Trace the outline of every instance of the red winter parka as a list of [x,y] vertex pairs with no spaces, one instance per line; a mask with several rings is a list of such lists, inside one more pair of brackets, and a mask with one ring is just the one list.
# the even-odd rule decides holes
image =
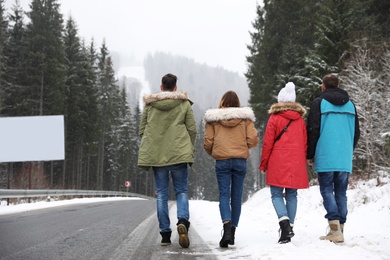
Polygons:
[[[269,111],[270,116],[266,128],[262,149],[260,170],[266,171],[266,185],[297,189],[302,188],[308,188],[308,176],[306,166],[307,136],[306,126],[302,117],[306,112],[303,106],[298,103],[292,102],[283,102],[272,105]],[[274,142],[275,139],[288,124],[291,118],[292,122],[278,141]]]

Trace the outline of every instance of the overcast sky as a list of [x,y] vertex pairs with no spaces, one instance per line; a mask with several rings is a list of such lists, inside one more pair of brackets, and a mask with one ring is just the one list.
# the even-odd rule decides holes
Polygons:
[[[249,55],[246,45],[251,43],[249,31],[253,31],[252,23],[256,17],[256,7],[258,0],[60,0],[61,11],[66,21],[70,14],[77,23],[80,37],[84,38],[88,43],[92,37],[100,47],[104,37],[110,51],[117,51],[125,55],[130,56],[141,62],[146,54],[162,51],[191,58],[198,62],[207,64],[211,66],[220,66],[226,69],[243,74],[246,70],[246,61],[245,56]],[[20,0],[23,10],[28,11],[31,0]],[[15,0],[6,0],[6,9],[14,4]]]

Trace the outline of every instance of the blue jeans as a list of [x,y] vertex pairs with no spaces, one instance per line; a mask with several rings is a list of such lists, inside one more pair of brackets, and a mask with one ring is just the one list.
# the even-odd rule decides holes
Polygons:
[[232,158],[234,159],[220,160],[216,160],[216,175],[218,183],[219,191],[219,206],[222,222],[227,221],[231,221],[232,226],[237,227],[239,220],[241,212],[242,196],[243,190],[243,186],[246,173],[246,159],[238,158]]
[[[283,217],[288,217],[290,222],[290,224],[294,224],[294,222],[297,210],[297,189],[277,187],[278,186],[270,186],[271,196],[273,205],[279,219]],[[285,193],[284,195],[284,191],[285,189]]]
[[346,193],[348,185],[348,174],[350,173],[344,172],[318,172],[318,178],[320,189],[321,194],[323,199],[323,204],[327,212],[325,216],[328,220],[339,220],[341,224],[344,224],[346,221],[348,211],[347,206],[347,198]]
[[189,213],[188,190],[188,170],[187,163],[161,167],[153,167],[155,181],[155,185],[157,197],[157,215],[159,223],[160,232],[167,232],[171,231],[168,207],[169,189],[169,172],[172,179],[176,199],[177,207],[177,216],[178,220],[183,219],[189,220]]

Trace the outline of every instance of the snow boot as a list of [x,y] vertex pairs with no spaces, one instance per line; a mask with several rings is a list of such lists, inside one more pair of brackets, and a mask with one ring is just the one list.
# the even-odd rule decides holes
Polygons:
[[230,222],[223,224],[223,228],[224,232],[222,238],[219,243],[220,247],[228,247],[228,245],[231,241],[231,222]]
[[326,236],[322,236],[321,235],[320,240],[328,240],[332,242],[339,243],[344,242],[344,239],[341,227],[340,226],[339,220],[330,220],[328,221],[330,230]]
[[[292,233],[293,235],[292,236],[296,235],[295,234],[293,230],[293,225],[292,227],[290,223]],[[291,242],[291,238],[290,236],[287,240],[288,242],[286,243]]]
[[294,235],[294,234],[291,228],[290,224],[289,219],[284,219],[279,222],[281,233],[280,237],[278,241],[279,244],[283,244],[288,243],[292,240],[291,239]]
[[161,236],[162,236],[161,245],[162,246],[166,246],[171,244],[171,239],[170,241],[171,235],[171,231],[167,232],[160,232]]
[[235,235],[236,227],[232,226],[231,229],[231,237],[229,245],[234,245],[235,243]]
[[188,235],[188,230],[190,226],[190,222],[188,220],[184,219],[179,219],[178,223],[177,224],[177,229],[179,236],[179,242],[180,246],[184,248],[188,248],[190,244],[189,238]]
[[293,226],[290,222],[291,232],[292,233],[291,237],[293,237],[295,234],[293,230]]

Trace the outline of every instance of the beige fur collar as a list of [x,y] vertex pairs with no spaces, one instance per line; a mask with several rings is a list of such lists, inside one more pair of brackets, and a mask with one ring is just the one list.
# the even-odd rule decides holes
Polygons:
[[302,117],[306,112],[306,110],[301,104],[294,102],[281,102],[272,105],[268,112],[270,114],[275,114],[289,110],[295,111],[301,114]]
[[145,104],[148,104],[157,101],[168,99],[172,99],[189,100],[187,92],[183,91],[165,91],[161,92],[152,94],[148,94],[144,95],[143,100]]

